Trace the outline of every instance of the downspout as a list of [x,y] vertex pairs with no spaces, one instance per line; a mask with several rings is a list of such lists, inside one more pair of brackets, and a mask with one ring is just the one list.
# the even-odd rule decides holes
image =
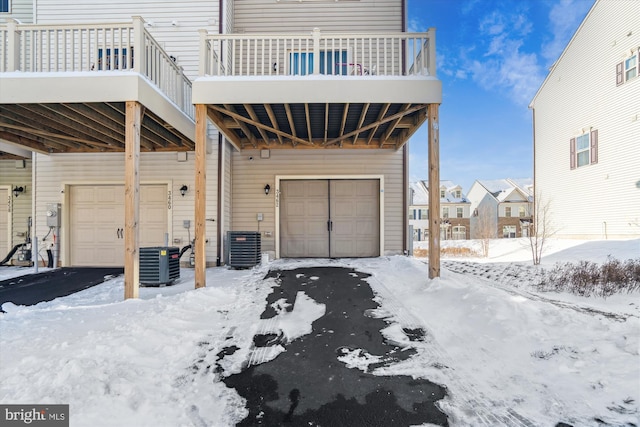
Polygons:
[[536,176],[536,137],[535,114],[535,108],[531,106],[532,114],[532,125],[533,129],[532,133],[533,137],[533,200],[532,209],[531,222],[533,225],[535,220],[533,217],[537,211],[536,210],[537,197],[536,196],[537,191]]
[[221,266],[222,238],[222,205],[224,200],[223,189],[224,191],[223,180],[224,173],[222,173],[224,149],[224,141],[221,133],[218,131],[218,150],[217,193],[217,249],[216,266]]
[[219,34],[223,34],[223,29],[224,31],[223,25],[224,9],[223,11],[225,1],[223,0],[219,0],[219,14],[218,18],[219,24],[219,29],[218,27]]
[[402,228],[403,232],[403,254],[407,255],[411,253],[409,250],[408,233],[408,199],[407,194],[409,190],[408,177],[408,149],[409,141],[403,145],[403,201],[402,205],[403,207],[403,224]]

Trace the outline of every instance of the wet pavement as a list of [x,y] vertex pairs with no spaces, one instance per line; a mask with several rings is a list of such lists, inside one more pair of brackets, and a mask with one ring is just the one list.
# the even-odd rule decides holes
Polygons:
[[[434,405],[447,394],[444,388],[425,380],[404,376],[385,376],[373,375],[372,371],[408,358],[416,352],[410,348],[401,348],[385,340],[380,331],[390,325],[384,320],[371,315],[378,307],[371,289],[365,279],[368,275],[348,268],[318,267],[281,271],[272,271],[266,276],[278,278],[280,283],[269,296],[262,319],[270,319],[277,315],[276,307],[284,307],[291,312],[302,292],[317,303],[326,305],[326,313],[313,323],[311,333],[288,342],[281,333],[271,332],[254,336],[254,349],[282,344],[286,350],[273,360],[248,367],[240,373],[222,379],[226,385],[233,388],[247,400],[248,415],[238,426],[276,426],[281,425],[306,426],[405,426],[428,423],[448,426],[447,417]],[[370,360],[367,369],[348,368],[339,356]],[[420,340],[424,334],[422,330],[403,330],[410,340]],[[236,350],[230,347],[219,354],[220,359]]]

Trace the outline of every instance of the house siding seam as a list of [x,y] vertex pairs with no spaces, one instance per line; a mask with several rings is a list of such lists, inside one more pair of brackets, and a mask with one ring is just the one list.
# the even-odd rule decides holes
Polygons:
[[[595,5],[539,91],[532,104],[535,111],[535,162],[536,192],[549,203],[553,216],[552,220],[557,237],[578,238],[627,238],[640,236],[640,194],[637,183],[640,166],[640,146],[637,142],[640,131],[640,112],[637,107],[640,94],[640,78],[636,77],[620,85],[616,84],[616,65],[625,59],[640,43],[640,32],[634,30],[640,27],[640,2],[634,0],[606,1],[599,0]],[[572,169],[566,160],[569,140],[591,130],[597,130],[597,162]]]

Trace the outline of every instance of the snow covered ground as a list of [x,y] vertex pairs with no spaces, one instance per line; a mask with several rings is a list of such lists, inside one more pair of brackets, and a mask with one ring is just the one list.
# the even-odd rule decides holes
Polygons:
[[[243,399],[214,375],[195,375],[193,365],[222,363],[226,374],[240,371],[250,356],[253,334],[262,327],[259,318],[276,279],[262,280],[268,270],[327,265],[350,267],[372,275],[368,280],[389,326],[382,332],[390,339],[419,350],[414,357],[374,372],[381,375],[404,374],[446,385],[449,396],[440,404],[453,426],[552,426],[561,421],[575,426],[640,425],[640,294],[623,294],[604,299],[579,297],[568,294],[538,294],[532,287],[541,270],[561,261],[591,260],[601,262],[609,255],[622,260],[640,257],[640,240],[616,241],[551,241],[541,267],[531,266],[530,254],[521,239],[493,241],[489,258],[445,258],[440,279],[429,280],[426,259],[397,256],[368,259],[276,261],[250,270],[207,269],[207,288],[194,290],[193,270],[183,269],[179,283],[170,287],[140,289],[140,299],[123,301],[123,278],[117,278],[70,296],[28,307],[5,303],[0,318],[0,403],[70,404],[70,421],[72,426],[231,426],[246,416]],[[308,317],[296,308],[296,315],[279,319],[281,328],[304,332],[319,313],[310,302]],[[426,332],[423,341],[408,341],[401,328],[421,328]],[[25,273],[26,269],[0,268],[0,280]],[[220,352],[233,344],[241,349],[221,360]],[[359,361],[345,360],[355,370]]]

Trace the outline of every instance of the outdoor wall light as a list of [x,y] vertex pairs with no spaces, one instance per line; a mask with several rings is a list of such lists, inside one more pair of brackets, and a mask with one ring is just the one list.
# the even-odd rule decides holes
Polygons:
[[269,184],[268,184],[266,185],[265,185],[264,189],[265,195],[268,195],[270,191],[270,187],[271,188]]
[[186,185],[182,185],[182,187],[180,189],[180,194],[184,197],[188,190],[188,186]]
[[14,197],[16,197],[16,199],[19,195],[25,191],[25,190],[21,185],[20,187],[16,186],[13,190]]

